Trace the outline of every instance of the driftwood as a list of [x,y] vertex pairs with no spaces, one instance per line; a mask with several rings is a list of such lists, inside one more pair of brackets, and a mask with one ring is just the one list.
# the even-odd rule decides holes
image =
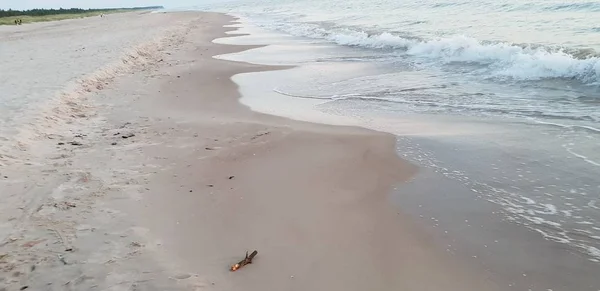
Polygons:
[[247,251],[246,254],[245,258],[236,264],[232,265],[230,269],[232,272],[237,270],[246,265],[251,264],[253,259],[258,253],[255,249],[249,256]]

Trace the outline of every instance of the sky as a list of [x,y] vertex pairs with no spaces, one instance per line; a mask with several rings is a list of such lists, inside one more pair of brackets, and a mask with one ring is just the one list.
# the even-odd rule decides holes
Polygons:
[[148,6],[153,6],[160,5],[173,8],[177,7],[192,6],[203,2],[207,2],[207,0],[88,0],[84,1],[78,0],[0,0],[0,9],[13,9],[18,10],[38,8],[98,8],[121,7]]

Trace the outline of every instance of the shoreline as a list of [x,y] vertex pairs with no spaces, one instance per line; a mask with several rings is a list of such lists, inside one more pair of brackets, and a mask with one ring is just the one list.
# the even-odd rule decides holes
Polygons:
[[[271,44],[267,47],[218,58],[262,64],[299,64],[300,68],[280,73],[267,72],[236,75],[233,79],[241,88],[243,95],[242,103],[262,112],[318,122],[351,124],[399,134],[398,155],[423,167],[411,181],[398,186],[392,195],[393,203],[418,224],[420,229],[432,234],[438,246],[450,253],[457,259],[479,267],[499,284],[527,290],[567,289],[596,290],[599,282],[593,274],[597,268],[597,241],[589,230],[599,230],[587,218],[581,210],[595,208],[595,200],[562,204],[560,197],[571,202],[576,197],[564,197],[559,188],[550,190],[560,178],[566,186],[578,185],[583,183],[570,184],[573,178],[584,180],[588,175],[569,176],[535,175],[540,168],[525,163],[541,157],[527,153],[546,148],[542,146],[531,148],[529,144],[505,143],[509,148],[490,147],[486,142],[503,132],[509,134],[520,126],[509,121],[482,119],[430,114],[407,116],[396,114],[395,107],[382,105],[382,109],[377,112],[377,102],[332,101],[328,96],[338,91],[321,93],[308,87],[311,81],[321,85],[339,82],[337,78],[358,81],[352,77],[354,62],[339,62],[340,56],[352,56],[351,48],[308,43],[300,39],[270,31],[264,31],[244,22],[241,30],[252,35],[219,40],[221,44]],[[334,117],[305,114],[307,109],[319,112],[333,113]],[[321,83],[318,77],[325,72],[334,75]],[[572,194],[581,191],[584,196],[595,191],[586,192],[588,184],[583,189],[571,190]],[[282,89],[290,95],[272,93],[272,88]],[[509,158],[501,153],[508,149],[511,154]],[[342,117],[349,117],[350,122],[340,122]],[[317,105],[316,98],[329,105]],[[531,127],[531,136],[540,134]],[[359,120],[362,109],[366,118]],[[464,158],[476,156],[478,161]],[[542,189],[550,193],[538,195]],[[513,192],[520,187],[524,192]],[[375,81],[379,72],[373,72]],[[560,199],[549,200],[554,195]],[[555,163],[543,163],[547,167]]]
[[[201,163],[188,163],[185,169],[175,167],[149,184],[148,202],[139,213],[140,219],[155,227],[152,233],[162,233],[160,243],[167,249],[175,250],[180,258],[186,258],[182,264],[193,270],[222,290],[233,290],[243,287],[248,290],[263,290],[266,286],[282,289],[302,288],[307,289],[350,290],[409,288],[460,290],[474,287],[480,290],[496,290],[495,283],[464,264],[452,260],[428,241],[428,236],[413,227],[389,202],[387,195],[395,183],[406,181],[415,171],[413,166],[401,161],[395,151],[395,136],[360,128],[308,123],[254,112],[239,103],[239,92],[231,77],[240,73],[265,70],[270,67],[218,60],[212,57],[253,47],[215,44],[211,41],[231,30],[210,21],[209,36],[199,35],[193,40],[204,40],[192,46],[205,53],[185,58],[202,62],[204,66],[232,71],[211,76],[208,71],[190,69],[172,73],[181,77],[181,81],[161,85],[160,92],[168,91],[181,101],[190,92],[202,90],[212,92],[215,80],[227,80],[219,90],[234,90],[225,107],[211,99],[203,100],[194,110],[187,101],[184,108],[170,104],[178,112],[204,113],[199,125],[206,132],[219,131],[205,144],[211,153],[201,157]],[[235,253],[256,248],[259,252],[256,264],[236,278],[222,266],[236,258]],[[161,194],[170,190],[163,186],[174,177],[180,181],[182,187],[167,198]],[[178,159],[169,165],[185,163],[196,155],[184,156],[177,152]],[[158,210],[169,213],[173,220],[167,221],[155,215]],[[237,132],[235,141],[223,139],[223,132]],[[196,86],[186,83],[186,79],[194,80]],[[217,119],[219,128],[211,127]],[[218,14],[219,18],[231,19]]]
[[[222,27],[234,19],[221,13],[177,13],[189,21],[174,43],[159,51],[160,62],[120,76],[79,101],[90,110],[76,122],[66,124],[62,135],[39,141],[51,153],[35,166],[23,165],[0,185],[13,196],[19,194],[24,178],[39,186],[26,189],[31,201],[18,201],[28,205],[12,223],[19,223],[20,232],[8,236],[0,249],[0,267],[7,290],[26,287],[36,290],[52,284],[55,291],[69,284],[73,290],[106,289],[118,286],[148,290],[263,290],[267,287],[280,290],[388,290],[404,288],[410,290],[497,290],[495,283],[472,267],[454,260],[436,248],[430,237],[416,227],[389,202],[388,195],[394,185],[407,180],[416,172],[415,167],[400,159],[395,151],[395,138],[391,135],[359,128],[307,123],[253,112],[239,103],[238,86],[230,79],[233,75],[277,68],[218,60],[212,57],[256,47],[214,44],[213,40],[235,29]],[[231,274],[226,267],[252,248],[259,252],[254,264]],[[83,145],[63,145],[74,138]]]

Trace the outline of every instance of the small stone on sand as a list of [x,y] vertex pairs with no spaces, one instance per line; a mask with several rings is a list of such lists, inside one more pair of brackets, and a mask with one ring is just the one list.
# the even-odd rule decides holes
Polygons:
[[182,279],[187,279],[191,277],[191,275],[187,274],[178,274],[180,275],[176,275],[175,278],[177,279],[184,280]]

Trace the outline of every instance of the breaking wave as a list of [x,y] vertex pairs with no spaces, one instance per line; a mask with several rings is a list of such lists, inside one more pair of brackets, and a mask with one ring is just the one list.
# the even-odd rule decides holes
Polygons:
[[296,36],[324,39],[340,45],[361,47],[375,49],[398,50],[405,54],[418,58],[445,63],[472,63],[484,65],[489,69],[489,73],[492,77],[507,78],[521,81],[557,78],[575,79],[585,84],[597,84],[600,80],[600,58],[597,53],[590,49],[574,50],[568,50],[564,48],[552,48],[528,45],[521,45],[499,42],[486,42],[470,37],[460,35],[426,40],[401,36],[387,32],[375,34],[346,28],[342,29],[327,29],[315,24],[295,24],[286,23],[277,25],[273,28],[287,32]]

